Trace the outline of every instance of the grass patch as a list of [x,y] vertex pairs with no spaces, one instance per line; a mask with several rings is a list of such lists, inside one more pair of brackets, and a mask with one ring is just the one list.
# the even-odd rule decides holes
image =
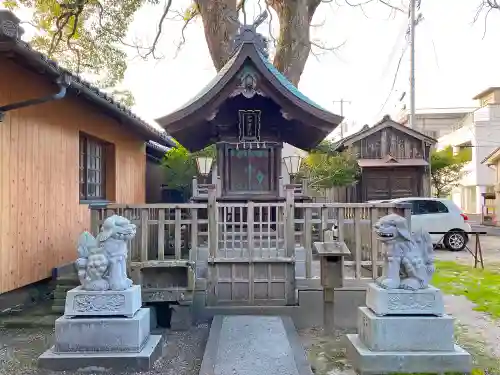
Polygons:
[[436,270],[431,284],[441,289],[444,293],[456,295],[462,295],[472,302],[476,304],[475,310],[485,312],[489,314],[496,319],[500,319],[500,290],[498,286],[500,285],[500,273],[492,270],[488,270],[476,269],[469,266],[450,261],[436,261]]

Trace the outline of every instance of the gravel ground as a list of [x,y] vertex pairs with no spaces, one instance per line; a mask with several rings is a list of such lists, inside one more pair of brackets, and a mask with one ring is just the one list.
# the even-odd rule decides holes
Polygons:
[[[483,256],[485,267],[486,269],[489,264],[500,263],[500,236],[480,236],[480,240]],[[453,252],[443,249],[436,249],[436,258],[440,260],[449,260],[471,265],[474,265],[474,257],[466,250],[458,252]],[[474,243],[475,239],[472,239],[469,245],[470,249],[474,252],[475,250]]]
[[487,352],[492,356],[500,359],[500,348],[499,344],[500,340],[500,327],[498,323],[494,321],[485,313],[473,310],[475,304],[470,301],[464,296],[445,295],[444,297],[446,312],[455,318],[457,323],[463,326],[467,331],[467,335],[473,337],[479,341]]
[[[55,372],[37,369],[37,358],[41,353],[52,345],[53,337],[53,331],[49,329],[0,329],[0,375],[77,375],[71,372]],[[162,358],[156,362],[154,368],[148,372],[136,373],[136,375],[198,375],[209,330],[208,325],[202,325],[183,332],[165,332],[164,354]],[[472,341],[479,344],[487,354],[500,359],[500,325],[491,319],[487,314],[473,310],[474,304],[462,296],[452,296],[446,295],[445,300],[447,312],[456,318],[458,323],[465,328],[465,336],[461,335],[461,340]],[[354,371],[350,367],[345,358],[343,339],[344,332],[338,331],[333,334],[325,334],[322,330],[316,329],[298,331],[316,375],[354,375]],[[500,265],[500,237],[490,236],[482,236],[481,241],[485,263],[485,267],[496,263]],[[442,260],[451,260],[467,264],[473,264],[473,258],[467,251],[451,252],[444,250],[437,250],[436,258]]]
[[[50,347],[53,339],[53,331],[48,329],[1,329],[0,334],[0,375],[72,375],[77,373],[71,372],[56,372],[37,369],[37,358],[43,351]],[[134,374],[139,375],[198,375],[209,330],[208,325],[200,325],[188,331],[170,332],[165,332],[166,339],[163,347],[164,355],[155,364],[153,370]],[[116,373],[108,372],[109,375],[124,375],[123,372]],[[90,375],[93,372],[86,372]]]

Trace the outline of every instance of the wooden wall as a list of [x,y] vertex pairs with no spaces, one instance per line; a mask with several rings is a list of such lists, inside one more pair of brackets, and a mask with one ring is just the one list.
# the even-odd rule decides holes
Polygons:
[[[77,238],[82,231],[89,228],[90,214],[87,204],[79,204],[79,131],[84,132],[114,144],[116,182],[113,187],[113,194],[117,203],[145,203],[145,156],[144,141],[137,138],[112,119],[101,114],[97,108],[80,99],[69,96],[65,99],[8,112],[0,128],[0,293],[15,289],[50,276],[52,268],[75,259]],[[46,79],[0,57],[0,105],[46,95],[59,91],[55,85],[50,85]]]

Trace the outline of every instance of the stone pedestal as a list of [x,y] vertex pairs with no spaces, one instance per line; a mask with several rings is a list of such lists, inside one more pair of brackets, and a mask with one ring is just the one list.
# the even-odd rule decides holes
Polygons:
[[82,290],[80,286],[67,292],[64,315],[67,317],[86,316],[118,316],[133,317],[136,312],[140,309],[142,304],[141,293],[141,287],[138,285],[134,285],[130,288],[123,291],[90,291]]
[[55,370],[61,370],[68,371],[94,368],[137,371],[149,370],[156,359],[161,355],[162,349],[161,335],[150,335],[151,327],[150,308],[141,308],[141,286],[134,286],[126,291],[85,291],[78,287],[68,292],[66,303],[65,315],[55,321],[55,345],[39,357],[39,367]]
[[358,313],[358,334],[347,335],[347,356],[356,371],[361,374],[418,373],[439,373],[454,372],[467,373],[471,371],[471,359],[470,354],[454,344],[454,322],[453,318],[444,314],[444,304],[440,290],[433,287],[417,291],[395,290],[386,290],[374,284],[369,284],[367,292],[366,303],[367,307],[360,307]]

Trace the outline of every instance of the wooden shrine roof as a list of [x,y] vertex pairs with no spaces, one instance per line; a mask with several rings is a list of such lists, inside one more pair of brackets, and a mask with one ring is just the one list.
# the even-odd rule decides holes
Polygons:
[[294,123],[289,127],[294,131],[283,131],[281,140],[302,149],[312,149],[342,122],[343,118],[326,110],[304,95],[282,74],[275,67],[256,47],[253,42],[243,42],[230,59],[209,84],[187,103],[172,113],[156,120],[170,135],[191,151],[199,150],[211,143],[209,139],[213,135],[214,119],[220,106],[229,99],[238,88],[240,83],[238,76],[245,67],[251,67],[259,76],[259,89],[263,95],[269,98],[281,108],[283,122]]

